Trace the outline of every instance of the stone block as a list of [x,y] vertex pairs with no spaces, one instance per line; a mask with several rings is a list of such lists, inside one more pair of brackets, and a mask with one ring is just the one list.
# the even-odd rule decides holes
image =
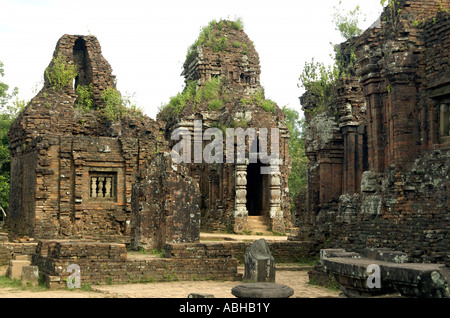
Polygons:
[[376,249],[378,248],[366,248],[364,251],[364,256],[370,259],[371,259],[390,262],[397,263],[404,263],[408,261],[408,254],[404,252],[399,251],[395,251],[388,249],[382,248]]
[[270,252],[269,247],[267,243],[263,238],[254,242],[248,249],[244,257],[245,264],[244,281],[259,282],[275,282],[275,264],[273,256]]
[[336,257],[343,258],[359,258],[362,256],[361,255],[355,252],[348,252],[343,249],[321,249],[320,252],[320,257],[321,259],[332,258],[338,258]]
[[29,255],[15,255],[14,259],[17,260],[22,260],[29,261],[30,259]]
[[291,297],[294,293],[294,291],[291,287],[284,285],[273,283],[248,283],[234,287],[231,292],[235,296],[239,298],[287,298]]
[[7,276],[11,279],[21,279],[22,274],[22,270],[24,266],[28,266],[32,263],[30,261],[26,260],[11,260],[9,266],[7,270]]
[[39,282],[39,273],[38,266],[35,266],[31,265],[29,266],[23,266],[22,268],[21,281],[22,285],[26,285],[37,286]]

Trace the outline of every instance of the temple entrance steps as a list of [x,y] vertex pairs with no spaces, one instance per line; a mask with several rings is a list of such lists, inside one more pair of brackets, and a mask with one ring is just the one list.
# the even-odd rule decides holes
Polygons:
[[271,233],[270,225],[269,219],[265,216],[248,216],[248,229],[254,234],[258,233],[267,234]]

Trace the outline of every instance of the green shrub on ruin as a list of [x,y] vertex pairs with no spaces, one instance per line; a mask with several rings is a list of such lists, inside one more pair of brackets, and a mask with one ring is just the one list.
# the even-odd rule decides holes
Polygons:
[[223,85],[221,77],[214,77],[199,87],[197,81],[187,81],[185,88],[182,92],[170,98],[169,102],[161,107],[159,111],[159,115],[164,117],[177,116],[183,111],[188,104],[193,108],[195,108],[201,105],[207,105],[208,109],[213,111],[221,109],[225,103],[225,99],[222,92]]
[[240,102],[243,107],[244,107],[248,104],[253,104],[257,106],[262,108],[264,111],[269,112],[275,112],[276,110],[276,103],[273,101],[264,97],[264,93],[260,90],[257,91],[257,92],[253,94],[247,99],[241,99]]
[[120,118],[124,115],[125,109],[123,106],[122,99],[120,92],[113,88],[108,88],[102,93],[101,98],[105,104],[104,113],[106,118],[110,121],[114,121]]
[[244,24],[242,19],[241,18],[237,18],[236,21],[233,22],[233,27],[237,30],[243,30],[244,28]]
[[225,23],[227,28],[233,28],[236,30],[241,30],[244,28],[244,24],[241,18],[237,18],[236,21],[226,21],[222,20],[218,22],[215,19],[211,21],[205,26],[201,28],[200,33],[198,37],[194,43],[189,47],[186,57],[186,61],[190,60],[197,50],[198,46],[205,44],[207,46],[212,48],[214,52],[217,52],[226,50],[228,46],[228,41],[227,37],[222,34],[223,29],[224,31]]
[[83,109],[85,111],[87,111],[94,108],[93,89],[93,85],[92,83],[88,85],[81,85],[77,86],[76,91],[78,97],[76,103],[76,107]]
[[49,84],[53,88],[61,91],[69,85],[74,80],[77,75],[77,69],[75,65],[68,63],[63,55],[58,54],[58,56],[53,58],[51,65],[46,69],[45,74]]
[[115,121],[125,116],[132,117],[142,117],[143,113],[141,108],[131,102],[130,97],[126,96],[122,96],[120,92],[114,88],[110,87],[102,93],[101,98],[105,104],[104,113],[107,120],[111,121]]
[[221,109],[223,107],[224,103],[221,99],[215,99],[210,102],[209,101],[208,108],[213,111]]
[[336,64],[328,66],[320,62],[315,62],[314,58],[312,58],[311,62],[305,62],[305,65],[299,79],[302,87],[307,91],[315,98],[316,107],[315,112],[321,112],[325,111],[333,98],[334,90],[339,74],[339,70]]

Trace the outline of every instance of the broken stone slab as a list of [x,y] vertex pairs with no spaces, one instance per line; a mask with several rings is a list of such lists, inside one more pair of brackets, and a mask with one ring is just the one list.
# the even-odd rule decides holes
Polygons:
[[[341,289],[346,297],[371,297],[392,294],[396,292],[405,297],[436,298],[450,298],[450,275],[446,266],[442,264],[408,263],[397,263],[371,259],[367,258],[324,258],[321,262],[326,272],[332,274],[341,286]],[[368,270],[371,265],[377,265],[379,268],[380,287],[369,286],[368,281],[373,272]]]
[[290,287],[285,285],[273,283],[248,283],[240,285],[233,287],[231,293],[238,298],[289,298],[294,294],[294,290]]
[[336,257],[343,258],[361,258],[361,254],[354,252],[348,252],[344,250],[346,249],[321,249],[320,252],[320,259],[331,258],[338,258]]
[[368,258],[371,259],[390,262],[399,263],[406,263],[408,260],[408,254],[404,252],[398,251],[394,251],[389,249],[381,248],[366,248],[363,253],[363,256]]
[[9,266],[7,270],[7,274],[6,275],[11,279],[21,279],[22,272],[22,268],[25,266],[29,266],[31,263],[30,261],[26,260],[10,260],[10,262]]
[[245,267],[243,280],[249,282],[254,282],[252,283],[261,282],[275,282],[275,264],[274,259],[270,251],[269,247],[267,243],[264,239],[261,239],[256,241],[252,244],[248,248],[244,257]]
[[31,265],[29,266],[23,266],[22,268],[21,281],[22,285],[29,286],[29,285],[33,286],[37,286],[39,282],[39,273],[38,266],[35,266]]

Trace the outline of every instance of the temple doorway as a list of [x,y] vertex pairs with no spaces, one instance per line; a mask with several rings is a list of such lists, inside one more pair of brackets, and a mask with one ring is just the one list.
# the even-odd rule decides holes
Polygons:
[[247,167],[247,208],[249,216],[259,216],[263,215],[264,201],[264,186],[266,182],[264,182],[266,178],[261,173],[261,163],[250,163]]

